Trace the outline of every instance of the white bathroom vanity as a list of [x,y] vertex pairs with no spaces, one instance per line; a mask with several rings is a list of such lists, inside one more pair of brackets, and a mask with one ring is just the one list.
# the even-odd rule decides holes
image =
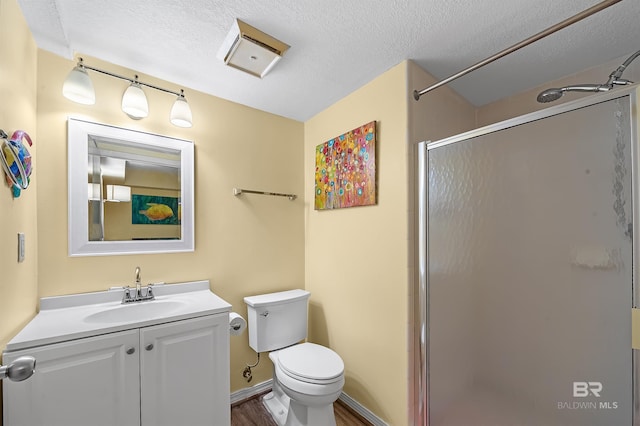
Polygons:
[[180,425],[217,425],[226,426],[230,425],[229,376],[229,313],[232,306],[210,291],[208,281],[154,286],[155,300],[122,304],[123,289],[42,299],[40,313],[7,345],[2,362],[9,363],[23,355],[36,357],[36,372],[31,378],[21,382],[3,381],[4,426],[29,425],[114,425],[131,426]]

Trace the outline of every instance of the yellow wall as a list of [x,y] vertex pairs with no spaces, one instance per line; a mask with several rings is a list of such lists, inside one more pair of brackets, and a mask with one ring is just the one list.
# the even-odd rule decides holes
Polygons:
[[[4,172],[0,171],[0,265],[0,349],[35,315],[37,302],[37,266],[38,262],[37,249],[37,220],[36,213],[38,173],[37,148],[40,144],[36,130],[36,80],[37,48],[19,8],[15,0],[0,0],[0,100],[0,128],[9,134],[18,129],[26,131],[33,138],[34,146],[29,147],[34,167],[31,177],[30,187],[14,200],[10,189],[4,182]],[[17,232],[25,233],[25,260],[21,263],[17,263]],[[2,417],[2,406],[0,402],[0,420]]]
[[[410,61],[396,66],[309,120],[305,124],[305,205],[306,289],[311,292],[309,337],[311,341],[329,346],[341,355],[345,363],[346,380],[344,392],[392,425],[411,424],[413,417],[408,403],[414,399],[411,386],[413,372],[410,368],[411,329],[408,318],[413,306],[412,272],[413,216],[413,190],[415,151],[416,143],[423,140],[440,138],[474,128],[475,109],[450,89],[444,88],[417,102],[412,98],[412,91],[432,84],[436,80]],[[315,147],[331,138],[373,120],[377,121],[377,160],[378,204],[374,206],[322,211],[314,210]]]
[[[37,113],[39,134],[44,135],[40,143],[40,157],[47,160],[39,163],[38,235],[39,245],[39,297],[104,290],[112,286],[132,285],[135,266],[141,266],[143,282],[176,282],[205,279],[211,280],[212,290],[233,305],[234,310],[246,317],[245,296],[258,293],[304,287],[304,201],[246,194],[238,198],[231,193],[233,187],[303,194],[303,124],[184,88],[193,113],[193,128],[182,129],[169,124],[169,112],[175,97],[150,89],[145,89],[150,105],[150,117],[137,121],[131,120],[120,109],[121,96],[127,85],[124,81],[90,72],[95,87],[97,102],[92,107],[76,104],[62,97],[60,87],[75,63],[41,50],[38,54],[38,84]],[[71,258],[67,256],[67,180],[66,121],[69,116],[195,141],[195,252],[191,253]],[[248,386],[241,374],[245,364],[254,362],[256,354],[248,347],[248,335],[231,338],[231,391]],[[135,72],[85,56],[86,64],[131,77]],[[255,371],[253,384],[271,378],[271,367],[267,359]],[[172,90],[179,90],[173,84],[140,74],[140,80]]]
[[[19,198],[13,199],[11,191],[5,183],[4,172],[0,172],[0,242],[0,349],[4,346],[35,313],[37,297],[37,226],[36,213],[38,173],[37,148],[44,143],[39,140],[36,129],[36,79],[37,49],[19,8],[15,0],[0,0],[0,72],[0,127],[10,135],[17,129],[25,130],[33,139],[35,145],[28,148],[31,154],[34,167],[29,188],[21,193]],[[26,257],[24,262],[17,263],[17,232],[24,232],[26,241]]]
[[[406,216],[407,212],[406,169],[407,141],[406,62],[398,65],[306,122],[304,166],[305,188],[305,207],[306,289],[311,292],[309,341],[329,346],[341,356],[345,363],[345,392],[390,424],[399,425],[407,424],[406,407],[407,389],[407,271]],[[378,205],[321,211],[314,210],[314,187],[315,147],[334,137],[373,120],[377,121],[377,152]]]

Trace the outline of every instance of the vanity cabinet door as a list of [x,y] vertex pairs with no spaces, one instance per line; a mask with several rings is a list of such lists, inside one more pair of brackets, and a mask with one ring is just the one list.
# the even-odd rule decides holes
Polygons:
[[21,382],[3,381],[3,413],[5,426],[41,425],[52,426],[103,426],[139,425],[140,419],[139,388],[139,330],[130,330],[111,334],[33,348],[4,354],[3,362],[8,363],[20,356],[29,355],[36,357],[36,372],[31,378]]
[[141,422],[143,426],[169,425],[210,426],[229,426],[230,420],[229,336],[228,314],[225,313],[148,327],[140,329],[141,409]]

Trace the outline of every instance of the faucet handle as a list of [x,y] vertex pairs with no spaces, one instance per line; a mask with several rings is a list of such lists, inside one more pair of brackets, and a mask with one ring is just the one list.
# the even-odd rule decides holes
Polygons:
[[154,293],[153,292],[153,285],[151,282],[149,285],[148,283],[147,289],[146,298],[150,299],[154,299],[155,297]]
[[128,285],[123,287],[124,290],[123,295],[122,303],[124,303],[128,302],[132,300],[131,294],[131,290],[129,286]]

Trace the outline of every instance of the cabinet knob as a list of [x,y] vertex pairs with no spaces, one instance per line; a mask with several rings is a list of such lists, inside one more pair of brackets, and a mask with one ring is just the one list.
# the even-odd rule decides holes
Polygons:
[[146,344],[145,348],[147,351],[151,351],[153,349],[154,345],[151,343],[147,345]]
[[131,347],[126,350],[126,353],[130,355],[134,353],[135,353],[135,348],[133,347]]

